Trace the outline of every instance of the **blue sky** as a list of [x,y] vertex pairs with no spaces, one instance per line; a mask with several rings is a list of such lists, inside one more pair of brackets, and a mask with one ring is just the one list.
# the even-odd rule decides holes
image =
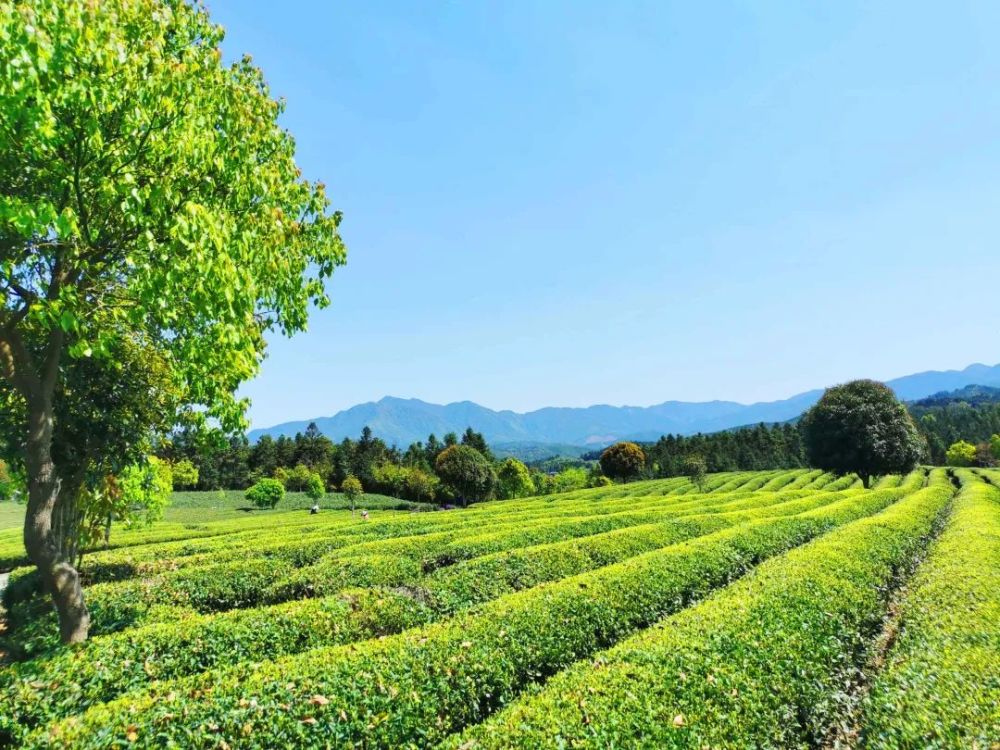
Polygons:
[[490,407],[526,410],[546,405],[650,404],[668,400],[768,400],[858,376],[884,377],[1000,361],[996,317],[1000,253],[1000,3],[726,2],[339,2],[210,0],[213,17],[227,28],[226,55],[250,52],[288,107],[284,122],[297,139],[299,163],[307,176],[327,182],[335,207],[342,209],[350,262],[331,280],[332,307],[314,314],[308,332],[290,340],[274,339],[260,377],[245,386],[254,426],[322,415],[387,394],[443,402],[470,399]]

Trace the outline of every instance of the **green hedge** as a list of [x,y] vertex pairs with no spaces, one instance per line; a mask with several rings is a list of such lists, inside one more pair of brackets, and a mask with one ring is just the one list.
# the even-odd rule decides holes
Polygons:
[[[308,596],[324,596],[350,587],[395,586],[418,578],[423,573],[419,562],[403,557],[369,555],[323,561],[307,568],[297,569],[280,560],[256,559],[183,570],[174,576],[94,586],[87,593],[92,636],[106,635],[137,626],[177,620],[194,614],[216,612],[274,604]],[[26,655],[40,655],[59,648],[54,616],[47,606],[45,616],[39,616],[37,603],[22,603],[12,611],[18,626],[10,640]]]
[[[460,514],[437,514],[429,518],[388,520],[380,524],[348,526],[352,533],[323,537],[324,532],[298,526],[273,532],[277,539],[257,551],[225,548],[228,538],[199,541],[196,549],[205,550],[219,544],[221,561],[205,552],[160,561],[159,573],[87,587],[93,634],[105,634],[175,615],[171,607],[200,612],[213,612],[278,603],[299,597],[326,595],[346,586],[395,585],[414,580],[418,575],[411,562],[428,570],[504,550],[586,536],[687,514],[757,509],[809,493],[769,493],[763,500],[759,495],[739,493],[690,499],[677,503],[662,503],[660,498],[647,499],[631,510],[613,506],[612,512],[586,516],[558,516],[552,520],[536,521],[497,519],[486,533],[469,534],[484,527],[481,521],[470,521]],[[36,592],[36,578],[16,582],[8,596],[13,632],[11,639],[23,654],[37,654],[56,646],[54,615],[39,617],[38,603],[16,604],[27,592]],[[391,576],[374,582],[364,562],[355,577],[345,576],[345,558],[365,555],[405,557],[390,566]],[[111,553],[110,567],[125,565],[115,553]],[[287,542],[285,536],[301,537],[307,531],[306,540]],[[609,510],[585,505],[587,511]],[[192,552],[190,546],[175,551]]]
[[823,746],[828,728],[843,714],[844,690],[863,663],[870,639],[880,628],[885,611],[887,592],[923,547],[953,493],[950,488],[931,488],[914,494],[880,514],[856,522],[763,565],[749,577],[610,650],[553,678],[544,688],[447,743],[450,748],[674,747],[791,748]]
[[488,554],[433,573],[420,583],[420,592],[437,611],[451,612],[519,590],[616,563],[634,556],[757,519],[800,513],[842,500],[848,493],[814,493],[808,498],[791,497],[783,503],[763,505],[754,509],[676,518],[670,521],[636,526],[587,537]]
[[0,746],[18,746],[32,728],[78,712],[91,705],[108,700],[159,679],[198,673],[218,666],[247,662],[393,633],[430,621],[432,612],[412,597],[386,590],[348,590],[329,598],[293,602],[266,608],[229,612],[213,616],[196,616],[95,639],[82,648],[63,651],[53,659],[15,664],[0,673]]
[[504,597],[466,615],[381,640],[314,651],[261,665],[244,666],[160,685],[146,696],[136,695],[96,707],[33,737],[28,746],[50,744],[78,748],[101,747],[131,739],[136,747],[215,746],[222,740],[240,748],[361,744],[370,747],[396,747],[409,744],[429,745],[455,730],[479,721],[517,695],[526,685],[600,649],[738,576],[762,559],[780,553],[832,527],[882,509],[900,497],[901,491],[867,492],[801,515],[762,520],[676,545],[585,574]]
[[[187,616],[176,623],[152,625],[94,639],[80,649],[21,664],[0,678],[0,694],[8,693],[14,706],[0,698],[0,714],[16,716],[21,725],[33,725],[111,698],[144,682],[192,674],[222,664],[233,664],[264,652],[271,658],[313,648],[393,633],[417,623],[416,613],[402,619],[392,609],[388,618],[379,614],[386,596],[391,604],[404,595],[390,592],[351,596],[352,607],[345,609],[337,598],[332,606],[318,600],[220,614],[216,617]],[[508,593],[620,561],[636,555],[757,518],[798,513],[843,499],[848,493],[814,493],[808,498],[795,497],[781,504],[736,513],[695,516],[618,530],[578,539],[498,553],[436,571],[404,597],[418,610],[421,621],[429,621]],[[275,638],[273,627],[256,627],[273,616],[288,630],[281,638]],[[379,605],[367,613],[365,602],[372,601]],[[346,624],[331,616],[331,608],[344,619]],[[322,612],[325,619],[317,624],[316,612]],[[94,663],[104,665],[98,670],[88,666]],[[18,684],[17,690],[10,689],[11,680]],[[413,567],[405,572],[416,578]]]
[[987,748],[1000,746],[1000,492],[967,472],[959,472],[964,483],[950,520],[911,583],[901,608],[901,631],[882,672],[877,677],[869,695],[862,725],[864,746],[878,749]]

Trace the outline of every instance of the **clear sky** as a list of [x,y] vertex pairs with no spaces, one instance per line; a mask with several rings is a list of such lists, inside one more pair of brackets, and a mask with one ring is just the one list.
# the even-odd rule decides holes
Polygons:
[[213,17],[227,27],[226,55],[250,52],[288,108],[284,121],[297,139],[299,163],[308,177],[324,180],[343,219],[350,259],[330,283],[333,306],[314,315],[308,332],[290,340],[274,339],[261,375],[246,387],[254,426],[325,414],[387,394],[443,402],[470,399],[493,408],[526,410],[546,405],[649,404],[670,400],[769,400],[858,376],[882,377],[1000,361],[996,304],[1000,259],[1000,3],[895,2],[474,2],[209,0]]

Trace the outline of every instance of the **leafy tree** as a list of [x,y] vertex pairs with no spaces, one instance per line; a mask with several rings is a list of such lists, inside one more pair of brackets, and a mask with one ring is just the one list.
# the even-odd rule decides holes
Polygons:
[[285,487],[288,491],[299,492],[306,491],[314,474],[309,467],[303,464],[299,464],[289,471],[280,470],[276,477],[282,480]]
[[498,482],[497,486],[499,498],[508,499],[530,496],[535,493],[536,489],[529,470],[525,464],[512,456],[503,460],[496,470]]
[[704,491],[707,472],[707,465],[703,457],[699,455],[690,455],[685,460],[684,466],[685,474],[698,489],[700,493]]
[[551,477],[547,476],[543,482],[545,489],[545,494],[567,492],[588,487],[589,475],[588,470],[582,467],[569,467]]
[[439,480],[434,475],[419,468],[411,467],[406,477],[405,494],[405,498],[418,502],[434,500],[436,493]]
[[374,436],[370,428],[366,426],[362,431],[361,437],[353,447],[350,458],[350,473],[356,476],[364,486],[373,486],[375,482],[375,472],[377,468],[387,462],[389,455],[389,449],[383,440]]
[[198,468],[189,460],[185,458],[178,461],[172,465],[173,488],[182,490],[194,488],[198,484],[199,476]]
[[325,495],[326,489],[322,477],[316,473],[311,473],[305,489],[305,493],[311,500],[318,500]]
[[360,498],[363,492],[362,482],[352,475],[348,475],[341,485],[341,491],[347,498],[350,503],[351,512],[354,513],[357,500]]
[[472,427],[468,427],[461,437],[460,444],[468,446],[473,448],[480,452],[486,459],[492,463],[494,461],[494,457],[482,433],[474,431]]
[[246,499],[259,508],[264,508],[273,509],[284,498],[285,492],[285,488],[278,479],[268,478],[263,478],[246,490],[245,495]]
[[435,467],[437,473],[443,482],[461,499],[464,508],[469,500],[476,501],[484,500],[490,497],[496,487],[497,479],[496,474],[491,465],[483,455],[469,446],[455,444],[447,448],[438,456]]
[[645,467],[646,457],[642,449],[636,444],[632,442],[619,442],[606,449],[600,456],[600,465],[604,474],[613,479],[627,481],[639,475]]
[[994,458],[1000,460],[1000,435],[994,433],[990,438],[989,442],[990,448],[990,452]]
[[995,467],[998,462],[993,453],[990,443],[986,442],[982,442],[975,444],[976,452],[975,465],[979,467],[988,468]]
[[592,474],[588,480],[588,486],[594,488],[613,486],[613,481],[602,474]]
[[977,454],[976,445],[960,440],[951,445],[946,452],[946,462],[948,466],[959,467],[966,467],[971,466],[976,462]]
[[250,461],[252,468],[258,472],[261,477],[272,476],[279,465],[278,458],[278,452],[275,440],[269,435],[266,434],[261,436],[251,449]]
[[125,528],[145,527],[162,518],[173,488],[172,469],[170,464],[151,455],[142,463],[127,467],[118,476],[108,475],[101,482],[87,488],[78,500],[82,513],[80,541],[83,546],[90,546],[102,541],[106,546],[110,541],[112,522],[116,519],[122,522]]
[[[182,0],[40,0],[18,5],[0,0],[0,286],[4,293],[0,316],[0,403],[16,403],[21,419],[13,441],[23,456],[28,492],[24,544],[57,608],[63,641],[84,641],[90,622],[72,555],[82,521],[78,500],[110,463],[117,470],[133,462],[137,435],[178,414],[173,408],[132,431],[116,426],[121,441],[93,440],[93,452],[75,451],[63,435],[89,408],[57,415],[60,392],[67,408],[74,403],[74,361],[92,360],[96,371],[119,372],[118,397],[144,392],[130,377],[143,377],[135,362],[152,363],[162,376],[155,392],[178,406],[199,405],[191,414],[217,419],[226,430],[242,429],[245,403],[234,395],[238,385],[258,372],[268,330],[291,334],[304,328],[310,303],[327,303],[323,282],[346,257],[338,232],[339,214],[328,215],[323,187],[303,181],[295,164],[293,139],[277,123],[283,106],[270,97],[260,71],[246,58],[226,66],[219,49],[223,34],[201,7]],[[114,417],[98,413],[89,428],[99,435]]]
[[871,477],[891,473],[901,473],[913,470],[923,454],[924,443],[912,419],[904,406],[886,385],[871,380],[856,380],[827,390],[816,405],[805,414],[801,422],[804,443],[812,466],[839,474],[857,473],[866,488],[871,486]]
[[433,466],[439,454],[443,451],[446,446],[437,438],[435,434],[431,433],[424,448],[425,458],[428,466]]
[[303,463],[312,468],[327,466],[331,463],[334,446],[331,440],[321,433],[315,422],[311,422],[304,433],[297,434],[295,438],[296,450],[296,459],[297,463]]

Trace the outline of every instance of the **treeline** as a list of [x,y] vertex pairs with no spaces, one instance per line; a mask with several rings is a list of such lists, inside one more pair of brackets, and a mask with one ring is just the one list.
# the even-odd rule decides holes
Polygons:
[[[643,443],[642,447],[646,454],[646,474],[651,477],[679,476],[686,473],[685,460],[691,456],[703,457],[708,472],[794,468],[809,466],[797,424],[786,423],[778,425],[760,425],[717,433],[688,436],[666,435],[655,443]],[[925,462],[933,465],[994,466],[1000,462],[997,437],[1000,432],[1000,402],[935,399],[907,405],[917,427],[926,442]],[[600,452],[585,454],[584,458],[599,458]]]
[[[419,502],[443,503],[545,494],[591,486],[600,482],[598,472],[584,465],[561,466],[559,471],[542,471],[513,458],[496,459],[482,434],[468,428],[461,436],[451,432],[439,439],[432,433],[426,441],[416,441],[404,450],[389,445],[365,426],[359,438],[335,442],[323,435],[314,423],[293,437],[264,435],[252,445],[244,435],[225,439],[220,434],[180,431],[159,445],[157,455],[176,466],[190,464],[194,471],[175,474],[189,479],[175,483],[175,488],[196,490],[245,489],[265,478],[278,478],[289,491],[305,490],[313,474],[318,474],[329,491],[339,490],[348,477],[357,477],[365,492],[385,494]],[[469,450],[453,451],[443,463],[441,455],[454,446]]]
[[953,401],[936,404],[920,402],[910,405],[910,410],[927,441],[930,463],[937,465],[948,463],[948,449],[960,441],[976,446],[977,457],[974,464],[985,466],[995,465],[996,459],[989,447],[991,437],[1000,433],[1000,403],[971,403],[967,401]]
[[[800,468],[807,466],[798,428],[795,424],[760,425],[723,432],[686,436],[670,434],[662,437],[655,443],[640,443],[646,457],[645,475],[651,478],[681,476],[688,473],[687,460],[694,456],[703,458],[707,472]],[[600,459],[601,451],[584,454],[583,459]]]
[[[598,464],[602,450],[596,450],[577,458],[555,458],[526,465],[514,458],[497,460],[482,434],[469,427],[461,436],[451,432],[440,439],[433,434],[402,449],[387,444],[366,427],[358,438],[333,442],[313,424],[292,438],[264,436],[252,445],[244,435],[228,439],[212,433],[177,432],[161,444],[156,454],[177,466],[187,460],[197,471],[175,471],[175,484],[181,489],[245,489],[263,478],[276,477],[291,491],[304,490],[312,474],[319,474],[328,490],[338,490],[347,476],[357,476],[366,492],[386,494],[415,501],[453,502],[471,493],[485,497],[509,497],[560,492],[594,485],[602,481]],[[647,478],[681,476],[689,472],[688,459],[700,456],[708,472],[801,468],[808,465],[798,426],[792,423],[746,427],[712,434],[666,435],[655,442],[641,443],[646,463],[640,475]],[[993,465],[998,460],[989,446],[991,436],[1000,434],[1000,403],[984,398],[977,400],[942,399],[922,401],[908,406],[927,444],[926,462],[937,465],[956,463],[954,445],[962,441],[976,447],[972,465]],[[441,454],[453,445],[471,448],[484,459],[489,468],[461,464],[462,469],[480,473],[475,489],[455,478],[445,479],[438,464]]]

